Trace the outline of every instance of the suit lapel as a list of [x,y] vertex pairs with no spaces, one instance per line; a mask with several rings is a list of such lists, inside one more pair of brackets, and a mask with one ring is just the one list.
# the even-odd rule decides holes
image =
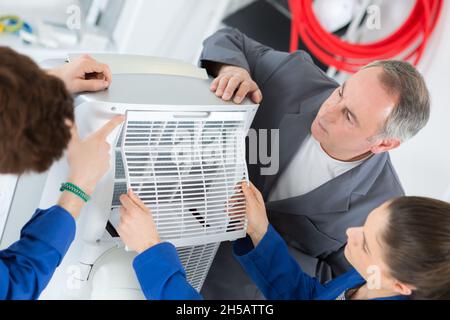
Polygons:
[[300,196],[277,201],[272,201],[267,203],[267,209],[279,212],[286,213],[311,216],[316,214],[336,212],[345,212],[349,210],[352,194],[365,195],[376,180],[388,159],[388,153],[374,155],[355,168],[331,180],[310,192]]
[[300,114],[286,114],[280,122],[279,137],[279,169],[277,174],[265,176],[264,185],[262,192],[265,198],[267,198],[271,189],[291,160],[307,136],[310,132],[310,127],[315,117],[316,112],[311,112],[307,114],[298,113]]
[[351,170],[336,178],[331,180],[312,191],[303,195],[282,200],[267,202],[267,209],[279,212],[304,215],[310,216],[314,214],[329,212],[343,212],[347,211],[349,207],[352,184],[354,174]]

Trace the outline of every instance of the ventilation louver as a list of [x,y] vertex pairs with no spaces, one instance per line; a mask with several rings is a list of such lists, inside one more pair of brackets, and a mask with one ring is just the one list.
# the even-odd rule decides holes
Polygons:
[[[184,113],[168,112],[139,112],[129,111],[126,118],[121,145],[127,188],[131,188],[151,210],[161,239],[171,242],[177,247],[182,246],[198,245],[236,239],[245,236],[246,224],[238,222],[245,220],[245,203],[242,193],[236,196],[240,191],[240,181],[247,178],[247,171],[245,161],[245,113],[231,112]],[[233,197],[233,215],[230,219],[230,201]]]
[[208,273],[210,267],[220,244],[221,243],[212,243],[201,245],[176,248],[181,262],[185,270],[186,274],[187,281],[198,291],[200,291]]

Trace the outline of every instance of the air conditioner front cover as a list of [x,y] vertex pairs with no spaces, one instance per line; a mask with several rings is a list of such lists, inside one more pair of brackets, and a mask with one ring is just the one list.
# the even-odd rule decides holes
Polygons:
[[236,239],[245,236],[246,229],[245,204],[241,189],[240,182],[247,179],[247,171],[245,159],[245,139],[248,122],[247,113],[238,111],[234,112],[212,111],[208,112],[140,111],[127,111],[126,120],[118,142],[121,152],[115,154],[122,159],[127,188],[131,188],[151,210],[161,239],[172,243],[176,246],[200,245]]

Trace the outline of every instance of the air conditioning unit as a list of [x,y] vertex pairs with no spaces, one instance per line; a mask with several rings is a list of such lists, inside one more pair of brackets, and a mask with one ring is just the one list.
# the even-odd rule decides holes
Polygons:
[[[76,123],[81,137],[88,135],[102,127],[105,123],[118,114],[127,116],[125,122],[110,135],[108,141],[112,146],[111,169],[99,183],[90,202],[86,205],[78,222],[77,236],[64,261],[42,296],[43,299],[79,298],[120,299],[143,297],[132,267],[133,253],[124,253],[124,246],[116,231],[119,220],[119,196],[131,188],[151,210],[161,239],[173,243],[176,247],[190,283],[195,289],[200,290],[221,241],[231,241],[246,235],[245,204],[239,182],[248,178],[245,157],[245,139],[258,106],[248,100],[239,105],[222,101],[209,90],[210,82],[204,71],[193,66],[191,76],[186,74],[186,64],[180,64],[181,75],[175,75],[173,71],[180,62],[167,59],[167,74],[162,67],[155,73],[124,73],[116,74],[108,91],[79,95],[76,100]],[[66,159],[62,159],[51,168],[41,202],[41,207],[48,207],[56,201],[59,195],[58,187],[68,176],[68,165]],[[128,56],[117,56],[113,61],[127,64]],[[146,58],[148,64],[157,61],[161,65],[161,59]],[[233,198],[233,217],[229,215]]]

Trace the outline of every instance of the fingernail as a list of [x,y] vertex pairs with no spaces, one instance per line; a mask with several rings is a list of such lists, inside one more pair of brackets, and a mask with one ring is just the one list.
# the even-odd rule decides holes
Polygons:
[[227,93],[226,93],[221,97],[225,100],[226,100],[230,99],[230,95]]
[[240,96],[236,96],[234,100],[235,103],[240,103],[241,101],[241,97]]

